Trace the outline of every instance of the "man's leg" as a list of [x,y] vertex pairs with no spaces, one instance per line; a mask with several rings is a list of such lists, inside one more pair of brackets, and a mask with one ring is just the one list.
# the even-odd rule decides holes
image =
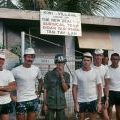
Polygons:
[[116,120],[120,120],[120,105],[115,105],[116,109]]
[[25,103],[26,104],[25,102],[17,102],[16,105],[16,116],[17,120],[25,120],[26,107]]
[[45,115],[45,120],[54,120],[54,118],[55,110],[49,109],[48,109],[47,113]]
[[118,92],[116,92],[116,101],[115,105],[116,111],[116,120],[120,120],[120,91]]
[[13,112],[13,107],[11,101],[10,103],[4,104],[0,106],[1,111],[0,115],[1,113],[1,120],[9,120],[9,113]]
[[36,120],[36,113],[34,112],[29,112],[27,115],[27,120]]
[[112,91],[109,91],[109,105],[108,110],[109,120],[112,120],[113,115],[112,117],[113,111],[112,113],[113,108],[113,104],[114,106],[116,102],[116,92]]
[[79,120],[85,120],[85,113],[79,113]]
[[[102,120],[109,120],[108,112],[107,107],[106,105],[105,107],[105,100],[103,96],[102,99],[102,109],[101,113],[98,113],[98,114]],[[107,102],[107,104],[108,104],[108,103]]]
[[56,120],[66,120],[67,119],[65,114],[65,110],[63,109],[61,110],[56,110]]
[[112,113],[113,105],[110,105],[108,108],[108,110],[109,120],[112,120]]
[[102,112],[97,114],[99,115],[99,117],[103,120],[109,120],[108,110],[103,108]]
[[24,113],[20,113],[16,115],[17,119],[18,120],[25,120],[25,114]]
[[38,110],[39,100],[37,99],[32,99],[34,100],[27,101],[26,104],[27,116],[27,120],[36,120],[36,112],[38,112]]
[[90,113],[90,120],[96,120],[97,113]]
[[107,109],[103,109],[103,120],[109,120],[108,111]]
[[2,114],[1,116],[1,120],[9,120],[9,114]]
[[79,103],[79,120],[85,120],[85,113],[88,108],[87,104],[83,102],[84,103]]
[[102,110],[103,118],[101,119],[105,120],[109,120],[108,109],[109,103],[108,99],[105,98],[107,97],[102,97]]
[[97,100],[94,100],[90,102],[88,106],[88,110],[90,118],[90,120],[96,120],[97,114]]

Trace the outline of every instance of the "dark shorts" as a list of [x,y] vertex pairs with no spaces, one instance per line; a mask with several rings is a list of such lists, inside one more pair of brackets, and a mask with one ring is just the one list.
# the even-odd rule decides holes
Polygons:
[[16,112],[17,114],[29,112],[37,112],[38,110],[39,99],[35,99],[33,100],[21,102],[17,102],[16,105]]
[[120,105],[120,92],[118,91],[109,91],[109,105]]
[[97,112],[97,100],[93,100],[95,101],[87,102],[83,102],[79,103],[80,111],[79,109],[80,113],[88,112],[92,113]]
[[0,115],[3,114],[8,114],[13,112],[13,106],[12,102],[9,103],[1,105],[0,103]]

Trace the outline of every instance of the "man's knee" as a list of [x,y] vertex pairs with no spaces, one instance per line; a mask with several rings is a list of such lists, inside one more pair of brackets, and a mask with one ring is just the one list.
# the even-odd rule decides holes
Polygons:
[[84,120],[85,118],[85,113],[79,113],[79,118],[80,120]]
[[97,114],[95,111],[94,113],[90,113],[90,120],[96,120]]
[[25,120],[25,114],[24,113],[21,113],[17,114],[17,120]]
[[117,105],[116,108],[116,116],[117,120],[120,120],[120,105]]

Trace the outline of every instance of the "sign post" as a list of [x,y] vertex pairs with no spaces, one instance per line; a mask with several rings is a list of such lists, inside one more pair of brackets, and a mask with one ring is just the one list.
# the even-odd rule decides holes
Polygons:
[[40,10],[40,34],[56,35],[71,36],[81,36],[81,14],[79,13],[68,12],[52,11],[44,10]]

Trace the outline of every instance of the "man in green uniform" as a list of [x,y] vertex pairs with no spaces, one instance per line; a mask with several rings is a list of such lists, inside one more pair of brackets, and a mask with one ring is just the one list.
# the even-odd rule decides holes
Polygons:
[[65,97],[65,93],[70,87],[70,77],[69,73],[65,72],[64,70],[64,66],[66,62],[66,60],[63,55],[64,54],[57,54],[54,61],[56,65],[56,69],[55,67],[52,71],[47,72],[47,74],[45,76],[44,83],[45,87],[44,104],[44,109],[46,114],[45,118],[47,119],[45,120],[54,120],[54,119],[56,115],[56,120],[66,120],[65,113],[66,102]]

